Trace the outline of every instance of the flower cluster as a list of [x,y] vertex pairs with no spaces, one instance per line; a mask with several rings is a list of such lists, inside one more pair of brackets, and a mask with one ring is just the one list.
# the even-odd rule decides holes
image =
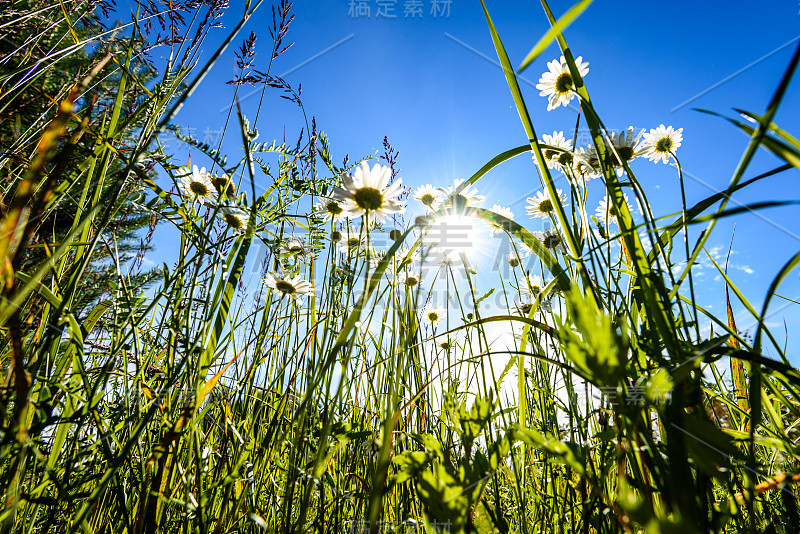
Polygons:
[[243,210],[232,204],[224,204],[220,202],[222,197],[232,197],[235,193],[235,188],[226,174],[213,174],[207,171],[205,167],[199,168],[195,165],[180,168],[176,174],[178,180],[178,187],[183,198],[192,204],[196,203],[218,208],[218,217],[234,232],[241,232],[246,229],[250,216]]
[[529,315],[532,309],[536,306],[536,311],[551,311],[552,307],[552,293],[544,294],[549,282],[537,274],[527,274],[519,283],[518,289],[520,294],[521,300],[515,304],[515,308],[518,314],[525,316]]
[[[425,206],[430,213],[444,208],[453,208],[447,212],[460,214],[467,208],[479,206],[485,199],[471,184],[464,185],[464,180],[456,180],[453,186],[436,188],[431,185],[425,185],[418,187],[412,196]],[[555,207],[547,192],[538,192],[535,196],[527,199],[528,204],[526,208],[527,213],[533,218],[548,218],[553,214]],[[515,216],[512,209],[495,203],[489,211],[499,217],[485,221],[491,236],[495,236],[507,230],[508,221],[514,221]],[[544,231],[531,233],[552,253],[565,251],[563,238],[560,232],[554,228]],[[520,266],[520,257],[527,257],[534,253],[525,243],[521,243],[521,255],[513,254],[508,254],[507,259],[510,266],[515,267]],[[557,194],[562,205],[566,205],[566,195],[557,189]],[[442,263],[446,263],[453,258],[445,254]],[[570,146],[565,143],[562,136],[560,142],[566,146]]]
[[[606,150],[610,155],[611,163],[620,175],[623,169],[623,162],[629,162],[641,155],[653,161],[668,163],[670,157],[681,144],[682,138],[682,129],[676,130],[662,125],[643,136],[644,129],[634,135],[634,127],[629,127],[624,133],[611,132],[606,142]],[[573,73],[577,72],[582,79],[588,72],[588,62],[584,62],[580,56],[575,61],[575,71],[571,71],[565,57],[547,63],[548,71],[543,73],[536,88],[540,90],[540,95],[548,98],[548,111],[560,106],[566,107],[572,99],[578,96]],[[591,177],[599,175],[599,162],[595,145],[584,148],[579,147],[573,151],[571,141],[564,138],[563,132],[555,132],[552,136],[544,135],[541,143],[548,146],[542,152],[549,168],[566,168],[573,164],[576,171],[582,175],[587,174]]]
[[[235,233],[239,233],[245,230],[249,222],[249,216],[247,212],[234,205],[220,203],[221,197],[233,196],[236,191],[227,175],[213,175],[203,167],[199,169],[195,164],[191,169],[187,166],[180,169],[177,174],[179,181],[178,185],[181,193],[185,200],[193,204],[197,203],[217,208],[219,218]],[[264,281],[266,286],[287,297],[299,304],[303,295],[314,296],[314,291],[313,285],[299,276],[286,276],[276,272],[267,272]],[[309,248],[300,240],[292,238],[285,242],[280,249],[283,254],[303,259],[309,252]]]
[[[405,209],[400,199],[404,191],[401,178],[392,180],[391,168],[378,164],[371,167],[363,161],[351,175],[343,176],[342,187],[334,188],[332,197],[324,199],[315,205],[314,210],[326,222],[335,223],[345,223],[352,218],[362,217],[364,224],[360,227],[335,228],[331,234],[331,241],[337,244],[339,252],[348,257],[353,257],[366,252],[374,269],[384,256],[382,252],[367,246],[366,233],[372,224],[384,221],[388,216],[403,213]],[[297,276],[282,275],[276,272],[268,272],[264,283],[270,288],[298,302],[303,295],[314,296],[313,285]],[[280,251],[284,256],[302,260],[313,254],[313,247],[299,239],[291,238],[282,244]]]
[[[626,165],[640,156],[655,162],[661,161],[668,164],[670,156],[674,157],[676,151],[682,144],[682,129],[677,130],[661,125],[647,133],[643,130],[636,132],[633,126],[622,132],[611,132],[603,145],[607,160],[618,176],[622,176]],[[545,134],[540,142],[546,165],[551,169],[556,169],[578,178],[583,182],[602,176],[600,157],[594,144],[572,150],[572,141],[565,139],[563,132],[554,132],[552,136]]]
[[[545,134],[539,142],[544,162],[549,169],[559,170],[583,187],[590,179],[603,176],[603,164],[608,164],[620,178],[629,163],[640,157],[656,162],[669,163],[670,158],[676,159],[676,152],[682,142],[682,130],[662,125],[647,132],[643,129],[638,131],[632,126],[621,132],[609,131],[600,147],[604,155],[602,163],[598,145],[593,143],[584,147],[573,147],[573,141],[566,138],[564,132],[554,131],[552,135]],[[548,71],[543,73],[536,88],[540,90],[540,95],[548,98],[548,112],[560,106],[567,107],[574,97],[580,98],[577,87],[582,86],[582,80],[588,73],[588,63],[577,57],[571,70],[565,56],[547,63]],[[547,192],[538,192],[534,197],[528,198],[527,212],[533,218],[550,218],[554,221],[554,203]],[[606,197],[596,209],[597,218],[608,223],[617,223],[617,215]],[[566,202],[566,197],[558,190],[558,199],[562,205]],[[577,84],[573,75],[581,76]]]

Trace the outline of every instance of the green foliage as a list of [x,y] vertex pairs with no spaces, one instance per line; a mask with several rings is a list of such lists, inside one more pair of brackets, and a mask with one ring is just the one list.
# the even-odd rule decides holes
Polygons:
[[[335,148],[288,84],[268,74],[280,57],[292,17],[289,2],[279,1],[273,13],[271,53],[258,71],[254,34],[238,50],[228,129],[242,152],[233,155],[175,131],[171,121],[262,3],[247,1],[244,13],[205,62],[200,50],[222,9],[222,2],[140,3],[131,21],[106,34],[94,2],[15,2],[0,18],[9,39],[0,39],[0,165],[4,171],[0,251],[0,370],[0,489],[5,502],[0,518],[4,532],[339,532],[425,529],[429,532],[796,532],[800,519],[794,487],[799,481],[800,376],[764,321],[781,284],[800,262],[796,253],[778,273],[758,311],[723,267],[715,263],[729,290],[725,317],[719,318],[696,303],[691,272],[719,219],[786,203],[782,201],[726,209],[730,197],[753,184],[798,167],[798,140],[773,122],[800,57],[799,47],[765,112],[730,121],[751,139],[727,189],[667,217],[655,217],[637,177],[602,122],[562,32],[591,2],[581,1],[558,20],[543,1],[551,28],[522,63],[524,69],[555,39],[559,46],[593,144],[582,153],[540,141],[507,52],[484,4],[488,27],[529,144],[500,152],[411,224],[394,212],[384,222],[351,206],[349,221],[330,208],[348,202],[345,177],[364,160],[335,162]],[[502,214],[473,205],[467,191],[494,168],[532,150],[550,206],[543,218],[552,224],[559,248]],[[435,229],[444,216],[481,220],[513,245],[508,270],[498,280],[451,257],[435,263]],[[288,99],[297,113],[297,143],[269,141],[272,125],[248,116],[235,104],[247,79]],[[149,272],[126,267],[144,260],[148,238],[167,228],[177,234],[176,262]],[[192,161],[211,170],[198,178],[163,147],[166,134],[192,146]],[[758,146],[786,162],[770,172],[745,177]],[[586,205],[587,187],[605,187],[609,217],[599,217]],[[742,306],[759,322],[753,339],[737,331],[732,309]],[[598,178],[588,186],[580,166],[551,167],[553,154],[591,167]],[[556,167],[570,184],[568,207],[554,189]],[[394,176],[397,153],[385,139],[387,175]],[[166,59],[155,69],[146,51],[152,46]],[[624,195],[636,196],[644,214],[632,214]],[[533,268],[523,273],[520,253],[528,250]],[[689,240],[689,225],[705,225],[695,242]],[[672,152],[678,183],[684,185],[678,155]],[[509,343],[498,343],[496,328],[507,328]],[[765,339],[783,360],[767,358]],[[701,331],[700,316],[712,321],[712,332]]]
[[411,480],[417,493],[425,508],[425,514],[429,524],[447,525],[446,531],[458,533],[474,528],[475,511],[491,475],[505,464],[512,446],[512,432],[499,436],[483,450],[473,450],[477,438],[484,435],[493,413],[495,404],[490,397],[477,397],[469,411],[464,400],[458,405],[452,396],[446,396],[443,410],[446,414],[457,437],[458,451],[454,454],[433,436],[429,434],[415,436],[423,451],[408,451],[393,458],[393,464],[399,469],[393,480],[396,485]]
[[565,355],[574,365],[583,378],[597,386],[615,388],[623,376],[628,357],[629,345],[623,325],[617,325],[610,316],[601,310],[591,293],[583,294],[578,286],[572,286],[566,299],[569,321],[559,325],[559,339]]
[[[10,206],[19,183],[12,178],[18,175],[35,149],[45,127],[73,86],[119,44],[113,39],[91,50],[88,46],[76,47],[81,41],[89,42],[105,28],[90,2],[74,2],[71,8],[75,22],[65,20],[57,3],[43,6],[39,3],[17,2],[0,19],[9,25],[0,45],[0,59],[7,74],[0,110],[0,161],[8,178],[2,190],[2,206]],[[90,231],[99,232],[103,246],[95,248],[82,276],[81,290],[72,297],[68,306],[77,314],[84,312],[106,294],[116,280],[119,266],[138,265],[128,281],[131,290],[144,287],[156,274],[150,269],[141,269],[139,258],[151,248],[146,235],[156,221],[157,214],[140,209],[136,201],[144,190],[141,184],[127,179],[122,172],[124,164],[122,159],[111,158],[103,170],[93,174],[85,168],[87,159],[97,147],[98,138],[78,127],[72,143],[66,143],[54,161],[55,190],[35,218],[35,228],[20,265],[22,272],[33,272],[47,263],[53,248],[64,242],[88,204],[115,194],[117,198],[108,224],[102,229],[95,224]],[[120,94],[124,74],[118,69],[93,81],[91,87],[76,103],[75,111],[85,122],[84,129],[99,131],[104,127],[104,116],[116,105],[121,116],[135,116],[134,111],[144,104],[146,96],[143,86],[134,84]],[[143,118],[129,122],[125,130],[116,132],[118,145],[123,151],[136,142],[135,131],[143,125]],[[149,64],[142,62],[130,64],[141,85],[152,81],[156,71]],[[15,19],[35,8],[43,10],[46,15],[23,18],[15,23]],[[42,65],[39,69],[32,68],[34,58],[40,58]],[[135,43],[136,50],[143,50],[144,43]]]

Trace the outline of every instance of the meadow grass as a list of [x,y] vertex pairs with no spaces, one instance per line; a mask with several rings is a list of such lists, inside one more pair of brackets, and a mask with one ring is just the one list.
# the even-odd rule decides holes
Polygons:
[[[629,161],[638,157],[672,165],[683,192],[678,130],[662,128],[630,136],[607,130],[583,80],[587,67],[573,57],[562,31],[590,2],[580,2],[558,21],[541,1],[552,27],[521,64],[526,69],[555,41],[564,57],[551,64],[551,107],[574,100],[594,142],[583,149],[566,137],[538,136],[507,52],[484,4],[487,25],[529,143],[497,154],[465,181],[419,189],[411,200],[395,170],[396,153],[386,140],[383,161],[334,161],[332,142],[308,119],[298,91],[269,72],[282,53],[292,17],[289,1],[273,6],[272,52],[264,72],[253,67],[255,35],[239,34],[262,1],[247,3],[244,16],[203,64],[198,51],[224,7],[221,2],[141,5],[131,22],[111,28],[90,19],[99,7],[87,2],[14,3],[0,25],[16,43],[0,59],[1,120],[20,125],[3,144],[0,336],[3,368],[0,485],[4,498],[0,521],[4,532],[682,532],[800,532],[797,496],[800,376],[763,320],[781,281],[798,265],[799,253],[777,275],[758,311],[712,258],[729,291],[726,317],[717,317],[695,300],[692,272],[719,220],[745,211],[729,207],[729,196],[772,175],[800,168],[800,142],[772,122],[800,58],[798,47],[765,112],[728,120],[751,137],[726,190],[696,204],[676,207],[677,216],[655,216]],[[226,48],[241,39],[225,136],[238,138],[243,150],[235,155],[170,130],[172,120]],[[529,200],[529,213],[552,226],[549,233],[529,231],[500,207],[482,208],[474,185],[493,169],[518,156],[533,156],[542,192]],[[113,230],[125,208],[172,228],[179,237],[175,264],[156,267],[147,287],[137,276],[156,222],[134,257],[119,254]],[[445,253],[442,220],[484,225],[512,244],[507,275],[475,271],[466,256]],[[298,104],[304,118],[297,143],[260,141],[257,112],[251,123],[238,106],[239,89],[249,84]],[[103,250],[115,274],[102,298],[87,307],[77,305],[87,271]],[[48,93],[37,117],[15,118],[25,96],[65,68],[72,79]],[[786,163],[756,177],[747,171],[758,148],[766,148]],[[759,321],[752,339],[737,330],[731,309],[741,304]],[[162,143],[171,134],[191,145],[193,162],[177,160]],[[69,221],[58,237],[40,222],[61,213]],[[607,191],[606,203],[597,210],[587,205],[588,187]],[[164,65],[148,65],[149,43],[166,52]],[[407,222],[401,213],[413,201],[423,215]],[[83,64],[66,63],[79,50],[91,50]],[[557,190],[554,173],[564,174],[570,190]],[[497,328],[513,334],[507,343],[496,342]],[[166,36],[157,41],[150,26],[160,24]],[[782,203],[747,205],[754,211]],[[691,241],[688,226],[703,228]],[[79,199],[66,214],[66,199]]]

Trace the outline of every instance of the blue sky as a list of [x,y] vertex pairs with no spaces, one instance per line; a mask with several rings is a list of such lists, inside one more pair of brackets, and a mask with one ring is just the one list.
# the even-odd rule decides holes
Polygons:
[[[370,6],[370,16],[352,16],[350,0],[294,1],[295,18],[285,42],[296,44],[276,61],[272,73],[282,75],[296,88],[300,83],[306,112],[328,136],[337,162],[349,153],[351,159],[379,153],[385,135],[399,152],[402,181],[412,188],[425,183],[444,185],[469,176],[497,154],[527,141],[495,53],[478,0],[452,0],[448,14],[431,15],[432,0],[421,0],[422,17],[405,17],[406,8],[414,8],[413,0],[355,2]],[[683,129],[683,144],[678,151],[687,179],[687,197],[690,205],[726,186],[748,139],[725,121],[692,110],[693,106],[733,115],[733,106],[762,114],[786,66],[800,34],[800,6],[795,2],[766,3],[766,7],[743,1],[712,3],[605,2],[597,0],[565,33],[573,53],[591,63],[585,80],[595,106],[609,129],[654,128],[662,123]],[[723,258],[736,223],[730,274],[754,305],[760,308],[765,290],[780,267],[800,248],[800,225],[796,207],[784,207],[724,221],[718,225],[708,247]],[[233,48],[229,49],[174,122],[194,130],[196,137],[213,136],[223,125],[234,88],[224,84],[234,76]],[[548,27],[539,2],[486,1],[513,64],[517,66]],[[527,221],[523,200],[539,189],[534,167],[526,155],[495,169],[477,184],[489,207],[495,203],[512,206],[518,221]],[[538,135],[575,129],[575,110],[563,108],[547,112],[547,103],[534,87],[549,61],[560,55],[555,43],[522,74],[521,86]],[[679,185],[675,168],[638,159],[633,166],[658,216],[680,210]],[[285,138],[294,144],[304,119],[298,107],[269,92],[258,125],[261,141]],[[734,198],[742,202],[799,199],[796,170],[766,180]],[[256,68],[265,68],[271,46],[267,29],[272,16],[266,3],[244,30],[242,39],[252,30],[258,34]],[[707,266],[698,277],[699,300],[720,315],[724,313],[724,289]],[[789,132],[800,132],[800,85],[793,81],[775,121]],[[784,319],[790,331],[800,323],[798,305],[790,305],[769,319],[780,332]],[[761,152],[745,176],[751,177],[780,165],[779,159]],[[796,301],[800,296],[800,278],[796,272],[788,277],[779,293]],[[235,2],[221,22],[232,29],[241,11],[241,2]],[[156,255],[168,258],[171,239],[167,232],[156,243]],[[236,134],[223,145],[231,160],[239,157]],[[393,5],[396,18],[377,17],[380,5]],[[243,100],[244,113],[253,116],[258,97]],[[570,7],[571,2],[551,2],[556,17]],[[596,203],[603,195],[599,180],[590,197]],[[696,96],[748,66],[744,71],[704,94]],[[749,325],[744,312],[736,311],[742,328]],[[203,45],[207,54],[216,48],[213,38]],[[789,303],[777,298],[775,310]],[[216,37],[222,39],[226,30],[217,30]]]

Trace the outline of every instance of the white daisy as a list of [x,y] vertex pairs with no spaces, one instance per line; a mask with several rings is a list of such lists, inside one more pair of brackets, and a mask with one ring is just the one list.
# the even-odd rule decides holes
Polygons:
[[434,327],[439,324],[445,315],[445,309],[441,306],[429,302],[422,310],[422,322],[431,326]]
[[[371,247],[369,251],[369,256],[370,266],[371,270],[375,270],[378,266],[381,261],[386,257],[386,250],[375,249],[374,247]],[[391,262],[388,267],[391,268]]]
[[[524,316],[528,316],[530,312],[533,307],[533,303],[529,302],[516,302],[514,305],[515,311],[520,315]],[[542,311],[551,311],[552,309],[550,299],[547,299],[540,301],[537,308],[537,312]]]
[[359,216],[369,213],[373,221],[382,221],[391,213],[403,213],[405,209],[398,197],[404,192],[401,178],[397,178],[394,182],[390,183],[392,173],[389,167],[377,164],[370,168],[367,162],[362,162],[352,175],[343,177],[343,188],[334,188],[334,192],[348,216]]
[[[618,224],[617,217],[617,212],[612,202],[610,202],[606,194],[599,204],[595,211],[597,219],[603,224]],[[622,193],[630,211],[632,209],[627,194]]]
[[[545,218],[554,212],[554,205],[547,192],[543,192],[539,191],[534,197],[529,197],[527,201],[529,205],[526,208],[527,213],[533,218]],[[566,195],[562,194],[561,190],[557,190],[557,195],[561,201],[562,205],[566,205]]]
[[282,244],[280,249],[282,253],[302,260],[313,253],[313,248],[306,244],[303,240],[292,237]]
[[457,252],[453,251],[442,250],[437,248],[434,253],[434,262],[437,258],[439,264],[445,267],[450,267],[454,265],[460,258]]
[[520,293],[524,301],[516,305],[518,311],[524,315],[528,315],[532,306],[531,302],[539,298],[538,310],[543,311],[551,311],[550,300],[550,295],[543,297],[542,293],[549,282],[537,275],[529,274],[521,284]]
[[314,289],[311,283],[305,281],[298,275],[292,277],[286,278],[276,272],[267,272],[264,282],[270,288],[279,292],[284,296],[290,297],[299,303],[303,295],[314,296]]
[[441,192],[429,184],[426,184],[417,188],[413,194],[413,198],[419,201],[432,211],[436,210],[441,199]]
[[517,313],[522,316],[528,316],[533,306],[531,303],[521,302],[517,302],[513,305]]
[[199,170],[195,164],[190,171],[189,166],[180,168],[176,175],[179,179],[178,185],[183,197],[190,201],[196,201],[202,203],[214,203],[217,199],[217,193],[212,182],[211,176],[206,171],[205,166]]
[[542,277],[529,273],[521,283],[520,292],[523,296],[535,298],[540,295],[547,284]]
[[563,132],[554,132],[552,136],[544,133],[542,143],[549,145],[556,148],[544,148],[543,153],[548,168],[554,169],[559,167],[568,165],[572,159],[571,153],[572,147],[572,141],[565,139]]
[[506,257],[508,264],[513,268],[514,268],[520,265],[520,260],[518,256],[513,254],[507,254]]
[[[548,111],[554,109],[560,105],[566,106],[577,94],[574,92],[575,84],[566,61],[563,56],[558,60],[553,60],[547,64],[549,71],[542,74],[536,89],[540,89],[540,96],[549,96]],[[585,76],[588,72],[588,62],[583,62],[582,57],[578,57],[575,62],[578,71],[581,77]]]
[[411,251],[409,247],[403,246],[396,251],[391,260],[393,267],[399,267],[410,264],[412,262]]
[[573,161],[573,171],[585,181],[588,181],[594,178],[602,176],[602,171],[597,151],[593,144],[584,148],[580,147],[575,151]]
[[533,250],[530,246],[523,242],[521,242],[519,248],[520,255],[521,257],[526,258],[536,253]]
[[540,241],[541,241],[545,248],[552,252],[561,252],[565,251],[564,242],[559,232],[555,228],[540,232],[534,232],[534,236]]
[[682,138],[682,128],[674,130],[672,126],[666,127],[662,124],[657,129],[651,129],[649,133],[645,135],[641,145],[641,150],[643,155],[652,161],[656,162],[660,159],[663,163],[668,163],[670,156],[681,146]]
[[325,222],[331,221],[338,222],[346,220],[346,215],[342,206],[337,200],[331,199],[323,199],[323,201],[316,204],[315,209],[318,215],[322,216]]
[[238,208],[228,207],[222,207],[219,213],[219,217],[223,220],[228,227],[235,232],[243,232],[247,227],[249,219],[249,215],[244,211]]
[[438,347],[442,350],[447,351],[451,350],[455,344],[455,339],[449,336],[444,336],[438,339],[437,338],[437,343]]
[[464,179],[456,179],[453,186],[449,186],[446,188],[441,187],[437,189],[442,197],[439,207],[446,207],[451,208],[458,212],[463,212],[466,208],[476,206],[485,200],[485,197],[477,194],[477,189],[474,189],[471,184],[466,185],[463,189],[458,190],[464,183]]
[[[513,211],[509,208],[496,204],[489,210],[495,213],[510,220],[514,220],[514,216]],[[498,222],[487,222],[490,232],[492,236],[504,231],[506,228],[505,224]]]
[[[638,143],[644,132],[643,128],[638,134],[634,135],[634,127],[631,126],[625,131],[619,133],[611,132],[610,137],[611,144],[621,160],[628,163],[640,155],[640,147]],[[610,155],[618,176],[621,176],[624,170],[622,162],[617,159],[613,151],[609,151]]]
[[228,176],[229,175],[222,173],[224,174],[216,175],[210,178],[213,185],[217,191],[219,195],[222,195],[224,190],[227,197],[233,197],[235,194],[235,187],[233,183]]
[[417,287],[421,282],[421,276],[419,272],[409,269],[407,269],[400,273],[396,277],[396,283],[399,285],[404,285],[410,289]]
[[365,235],[356,228],[347,228],[340,236],[340,240],[338,246],[340,252],[346,256],[357,256],[365,250],[366,244]]

